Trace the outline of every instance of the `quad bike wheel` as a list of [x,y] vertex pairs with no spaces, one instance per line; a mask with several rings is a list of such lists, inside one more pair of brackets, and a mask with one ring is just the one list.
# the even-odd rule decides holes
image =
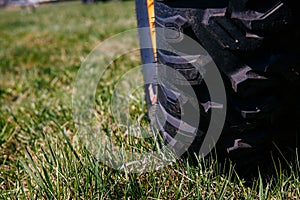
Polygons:
[[[221,136],[216,145],[216,150],[221,157],[229,158],[235,163],[237,168],[246,173],[249,171],[257,169],[257,165],[266,166],[270,164],[270,152],[280,149],[284,152],[296,147],[299,141],[297,135],[299,128],[300,112],[300,44],[299,15],[292,1],[269,0],[265,1],[249,0],[176,0],[170,1],[136,0],[136,8],[138,27],[149,27],[148,33],[140,36],[140,42],[150,42],[152,48],[141,50],[142,63],[153,63],[152,68],[143,69],[144,79],[155,79],[155,74],[161,64],[166,65],[183,76],[195,93],[199,107],[195,107],[194,99],[186,91],[186,86],[172,74],[168,74],[176,79],[175,83],[164,84],[164,80],[145,84],[145,95],[148,111],[158,107],[167,117],[164,124],[159,124],[159,131],[165,143],[173,145],[175,152],[183,148],[190,154],[198,153],[210,123],[211,111],[219,106],[217,102],[212,102],[203,76],[194,66],[204,62],[200,59],[182,59],[177,55],[160,50],[160,46],[168,42],[162,35],[155,32],[157,28],[176,31],[180,34],[189,36],[199,43],[208,53],[220,71],[226,89],[227,105],[226,121]],[[195,137],[191,143],[185,144],[185,137],[181,137],[181,141],[174,140],[179,129],[178,125],[183,115],[192,115],[195,111],[199,112],[201,119],[198,124]],[[195,57],[202,53],[188,50],[178,49]],[[157,121],[158,115],[156,115],[149,120]],[[183,107],[180,103],[181,98],[185,99]],[[174,85],[176,89],[169,85]]]

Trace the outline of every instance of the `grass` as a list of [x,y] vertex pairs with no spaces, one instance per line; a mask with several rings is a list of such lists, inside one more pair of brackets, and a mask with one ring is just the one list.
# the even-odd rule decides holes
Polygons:
[[[246,185],[244,180],[238,178],[232,168],[227,173],[223,173],[223,169],[217,161],[213,160],[199,161],[198,165],[193,165],[185,161],[179,161],[159,170],[140,174],[125,172],[113,169],[99,162],[77,139],[77,131],[72,114],[72,91],[77,72],[83,60],[98,43],[120,32],[136,27],[133,1],[119,2],[100,3],[93,5],[83,5],[79,2],[72,2],[41,6],[33,13],[29,13],[25,10],[0,10],[0,132],[0,198],[8,199],[151,199],[300,199],[299,162],[291,164],[291,170],[284,170],[279,167],[275,176],[266,182],[259,178],[250,185]],[[153,141],[133,139],[124,134],[123,130],[119,128],[111,116],[112,111],[109,106],[115,83],[122,74],[133,67],[140,64],[138,52],[133,52],[129,56],[125,56],[113,62],[106,76],[99,82],[96,97],[96,106],[98,121],[104,133],[112,136],[120,144],[124,144],[127,149],[150,150]],[[142,116],[145,112],[142,93],[139,89],[137,93],[138,98],[132,101],[130,107],[133,118]],[[113,47],[106,51],[114,51]]]

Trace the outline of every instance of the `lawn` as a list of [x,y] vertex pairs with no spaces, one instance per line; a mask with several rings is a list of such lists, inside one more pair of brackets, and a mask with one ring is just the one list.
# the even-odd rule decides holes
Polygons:
[[[232,168],[225,172],[221,164],[214,160],[201,160],[196,166],[186,161],[178,161],[168,166],[158,170],[145,173],[131,173],[113,169],[102,163],[93,156],[77,138],[78,133],[72,114],[72,93],[77,73],[82,63],[92,50],[101,42],[119,33],[136,27],[134,1],[117,2],[113,2],[83,5],[79,2],[70,2],[44,5],[37,8],[36,12],[30,14],[26,9],[0,10],[0,147],[0,199],[128,199],[285,199],[300,198],[299,162],[291,163],[291,169],[284,170],[278,167],[275,175],[267,181],[258,178],[249,185],[242,178],[241,180]],[[143,151],[151,150],[154,141],[150,139],[145,140],[128,138],[123,130],[117,127],[117,124],[111,116],[112,111],[109,107],[115,84],[120,77],[128,70],[140,64],[139,52],[133,52],[112,62],[107,73],[98,84],[95,105],[100,126],[106,135],[110,135],[121,145],[130,150],[135,149]],[[143,100],[143,90],[139,90],[135,93],[138,98],[131,102],[130,111],[133,117],[145,116],[145,108]],[[117,46],[113,45],[106,52],[113,52]]]

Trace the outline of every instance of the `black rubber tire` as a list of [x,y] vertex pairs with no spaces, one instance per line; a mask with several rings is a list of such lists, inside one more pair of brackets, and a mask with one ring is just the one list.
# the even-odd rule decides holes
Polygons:
[[[294,147],[300,142],[296,134],[299,130],[300,96],[300,40],[299,15],[291,1],[269,0],[265,1],[249,0],[224,0],[220,1],[206,0],[176,0],[174,1],[155,1],[155,18],[161,28],[177,30],[196,40],[210,55],[220,71],[225,85],[227,96],[227,109],[226,120],[222,135],[217,144],[217,152],[223,157],[230,157],[242,171],[251,171],[251,167],[256,169],[257,164],[266,165],[270,162],[267,158],[275,143],[281,148]],[[143,50],[141,54],[143,63],[152,63],[164,64],[176,70],[186,78],[195,91],[200,108],[195,108],[193,103],[194,99],[190,99],[180,81],[176,81],[177,91],[163,84],[154,85],[157,90],[153,91],[157,97],[157,102],[151,102],[149,85],[145,85],[146,100],[149,109],[155,104],[162,108],[164,112],[180,121],[180,115],[191,115],[193,109],[198,109],[201,116],[201,121],[198,128],[196,137],[192,144],[185,144],[181,141],[173,141],[175,134],[179,129],[174,124],[168,121],[161,127],[160,132],[166,143],[173,143],[175,152],[180,148],[187,148],[189,153],[198,153],[210,120],[210,98],[206,86],[197,70],[186,63],[177,62],[166,53],[158,51],[156,60],[151,50]],[[149,25],[147,13],[147,6],[144,1],[136,0],[138,27],[145,27]],[[186,100],[184,106],[180,107],[178,96],[183,96]],[[153,73],[144,70],[144,76],[146,77]],[[178,18],[184,19],[184,23],[178,23]],[[141,42],[145,42],[145,38],[141,36]],[[160,40],[164,38],[156,38]]]

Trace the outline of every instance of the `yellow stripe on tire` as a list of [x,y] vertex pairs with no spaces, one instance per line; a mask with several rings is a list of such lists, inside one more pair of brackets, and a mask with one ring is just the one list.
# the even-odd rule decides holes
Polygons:
[[155,17],[154,4],[154,0],[147,0],[148,14],[149,21],[149,25],[151,33],[151,37],[153,50],[154,56],[156,61],[156,39],[155,22]]

